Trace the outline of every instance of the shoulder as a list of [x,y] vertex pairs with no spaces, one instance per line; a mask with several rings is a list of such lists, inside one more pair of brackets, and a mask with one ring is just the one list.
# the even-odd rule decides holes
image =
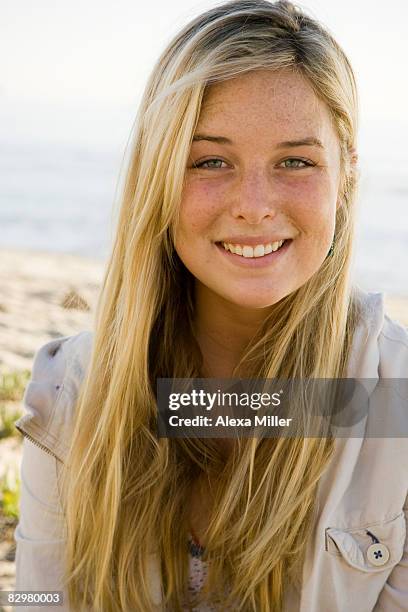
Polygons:
[[92,347],[93,335],[91,331],[84,331],[75,335],[62,337],[51,341],[40,347],[34,356],[31,379],[33,381],[49,382],[55,385],[70,385],[73,389],[78,387],[83,378],[86,371],[89,360]]
[[93,338],[92,332],[85,331],[76,335],[63,337],[51,341],[40,347],[34,356],[31,377],[24,393],[23,403],[25,411],[22,417],[16,421],[15,426],[24,436],[30,439],[40,447],[54,455],[58,459],[63,461],[67,453],[69,437],[72,430],[75,405],[81,383],[85,375],[91,354]]
[[408,421],[407,401],[408,397],[408,330],[399,322],[391,318],[385,310],[383,293],[367,293],[359,290],[360,315],[355,332],[349,365],[348,376],[359,380],[367,393],[367,399],[369,400],[365,435],[372,438],[399,438],[393,442],[393,452],[399,449],[406,460],[408,449],[407,443]]
[[354,290],[354,298],[358,308],[358,321],[355,329],[352,348],[350,356],[350,364],[348,376],[362,378],[396,378],[403,377],[408,378],[408,330],[401,323],[390,318],[385,309],[384,297],[383,293],[367,292],[355,285]]
[[385,314],[383,325],[379,336],[380,356],[380,376],[384,378],[408,378],[408,329]]

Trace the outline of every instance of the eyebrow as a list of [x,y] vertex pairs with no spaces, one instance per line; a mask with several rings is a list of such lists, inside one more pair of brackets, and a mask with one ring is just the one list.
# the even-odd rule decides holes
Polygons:
[[231,140],[225,137],[221,136],[214,136],[199,134],[195,134],[193,137],[193,141],[201,141],[203,140],[217,143],[222,144],[233,144]]
[[279,148],[295,147],[302,146],[316,146],[320,148],[324,148],[322,142],[318,139],[314,137],[308,137],[303,139],[298,140],[281,142],[276,146]]
[[[307,137],[297,140],[289,141],[285,141],[277,144],[277,148],[286,148],[304,146],[316,146],[320,148],[324,148],[322,142],[318,139],[314,137]],[[215,136],[200,134],[195,134],[193,137],[193,141],[201,141],[203,140],[220,144],[234,144],[231,140],[225,137],[221,136]]]

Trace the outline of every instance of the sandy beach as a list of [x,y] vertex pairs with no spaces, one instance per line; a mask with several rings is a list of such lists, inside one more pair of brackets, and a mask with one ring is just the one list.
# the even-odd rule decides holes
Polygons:
[[0,281],[2,290],[0,296],[0,371],[31,369],[33,354],[42,344],[59,336],[71,335],[91,328],[95,304],[103,273],[103,265],[100,261],[85,259],[74,256],[58,254],[4,250],[0,250]]

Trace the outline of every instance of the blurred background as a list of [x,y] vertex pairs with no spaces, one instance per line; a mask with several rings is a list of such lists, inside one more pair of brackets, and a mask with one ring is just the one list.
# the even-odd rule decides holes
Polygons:
[[[193,17],[217,3],[180,0],[145,3],[134,0],[40,0],[1,0],[0,41],[0,317],[0,470],[3,516],[0,512],[0,588],[7,588],[13,581],[13,546],[9,535],[17,515],[18,481],[6,467],[19,460],[19,440],[13,436],[12,422],[20,409],[21,397],[35,350],[49,339],[90,328],[95,301],[114,230],[115,195],[126,146],[144,85],[158,55],[176,32]],[[406,77],[408,3],[404,0],[389,0],[381,12],[371,0],[306,0],[298,4],[326,25],[349,56],[357,77],[360,96],[360,123],[359,148],[361,176],[354,276],[364,289],[385,294],[389,315],[408,326],[408,83]]]

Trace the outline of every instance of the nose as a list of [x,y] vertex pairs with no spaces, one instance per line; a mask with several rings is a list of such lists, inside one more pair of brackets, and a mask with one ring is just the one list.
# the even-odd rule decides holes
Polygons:
[[264,219],[268,218],[273,219],[277,213],[277,193],[273,188],[272,181],[266,170],[254,169],[247,171],[241,175],[240,179],[237,183],[231,202],[231,212],[235,219],[243,219],[249,224],[257,225]]

